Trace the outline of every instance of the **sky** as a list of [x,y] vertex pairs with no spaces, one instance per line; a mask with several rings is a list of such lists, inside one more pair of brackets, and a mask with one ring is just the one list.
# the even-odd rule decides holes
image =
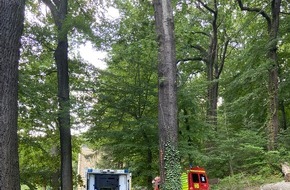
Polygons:
[[107,66],[104,60],[106,58],[107,54],[107,52],[101,51],[96,51],[91,43],[92,42],[86,42],[86,44],[85,45],[81,45],[79,49],[80,56],[86,61],[87,61],[92,64],[96,67],[100,69],[106,69]]
[[[82,58],[92,64],[96,67],[100,69],[106,69],[107,66],[104,60],[106,58],[107,54],[107,52],[101,51],[96,51],[93,47],[92,43],[88,41],[85,45],[81,45],[79,49],[79,52]],[[119,17],[119,13],[118,10],[112,7],[109,7],[107,11],[107,18],[112,19],[112,20],[117,18]]]
[[[87,41],[84,45],[80,45],[77,51],[73,53],[79,53],[82,58],[86,61],[87,61],[96,67],[100,69],[105,69],[108,67],[107,66],[104,60],[106,58],[107,54],[107,52],[102,51],[98,51],[95,49],[90,41]],[[113,7],[108,7],[107,10],[103,10],[107,12],[106,17],[113,20],[119,17],[119,11]],[[43,23],[39,21],[38,20],[36,16],[28,11],[26,11],[26,16],[31,22],[35,22],[40,25],[43,25]],[[41,7],[41,10],[44,15],[50,10],[43,4]]]

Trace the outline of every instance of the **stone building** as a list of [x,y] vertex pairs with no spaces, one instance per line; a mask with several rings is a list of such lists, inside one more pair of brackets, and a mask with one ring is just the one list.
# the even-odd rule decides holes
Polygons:
[[86,146],[87,145],[83,145],[81,148],[81,150],[78,156],[78,175],[80,176],[81,180],[83,183],[83,185],[78,186],[77,190],[85,190],[86,178],[86,173],[87,169],[91,168],[95,168],[98,160],[101,159],[98,157],[100,157],[96,151],[94,151]]

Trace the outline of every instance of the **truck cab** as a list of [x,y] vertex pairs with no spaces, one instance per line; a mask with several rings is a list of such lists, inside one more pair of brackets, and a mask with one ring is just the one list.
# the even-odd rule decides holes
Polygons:
[[[209,184],[205,169],[197,166],[195,167],[193,167],[186,171],[188,172],[184,174],[183,175],[181,180],[183,184],[184,184],[182,189],[185,190],[209,190]],[[186,179],[184,182],[184,178]]]

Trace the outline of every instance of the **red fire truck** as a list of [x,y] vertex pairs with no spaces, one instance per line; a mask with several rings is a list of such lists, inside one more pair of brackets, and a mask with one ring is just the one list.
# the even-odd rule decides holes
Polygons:
[[186,173],[182,174],[181,180],[182,182],[182,190],[209,190],[209,184],[205,169],[197,166],[195,167],[193,167],[186,171]]
[[[204,168],[196,166],[197,167],[191,167],[191,168],[186,170],[186,172],[182,173],[181,177],[182,189],[183,190],[208,190],[210,189],[207,175],[206,176],[206,172]],[[153,180],[154,186],[154,190],[159,190],[159,185],[160,179],[161,178],[157,177]]]

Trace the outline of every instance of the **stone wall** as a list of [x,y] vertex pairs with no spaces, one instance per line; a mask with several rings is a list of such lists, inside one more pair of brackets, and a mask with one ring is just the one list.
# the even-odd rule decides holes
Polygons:
[[[84,185],[86,184],[86,173],[87,169],[91,168],[95,168],[98,160],[100,159],[97,152],[92,150],[86,146],[84,144],[81,148],[81,151],[78,156],[78,174],[81,178]],[[85,186],[78,186],[77,190],[86,190]]]

